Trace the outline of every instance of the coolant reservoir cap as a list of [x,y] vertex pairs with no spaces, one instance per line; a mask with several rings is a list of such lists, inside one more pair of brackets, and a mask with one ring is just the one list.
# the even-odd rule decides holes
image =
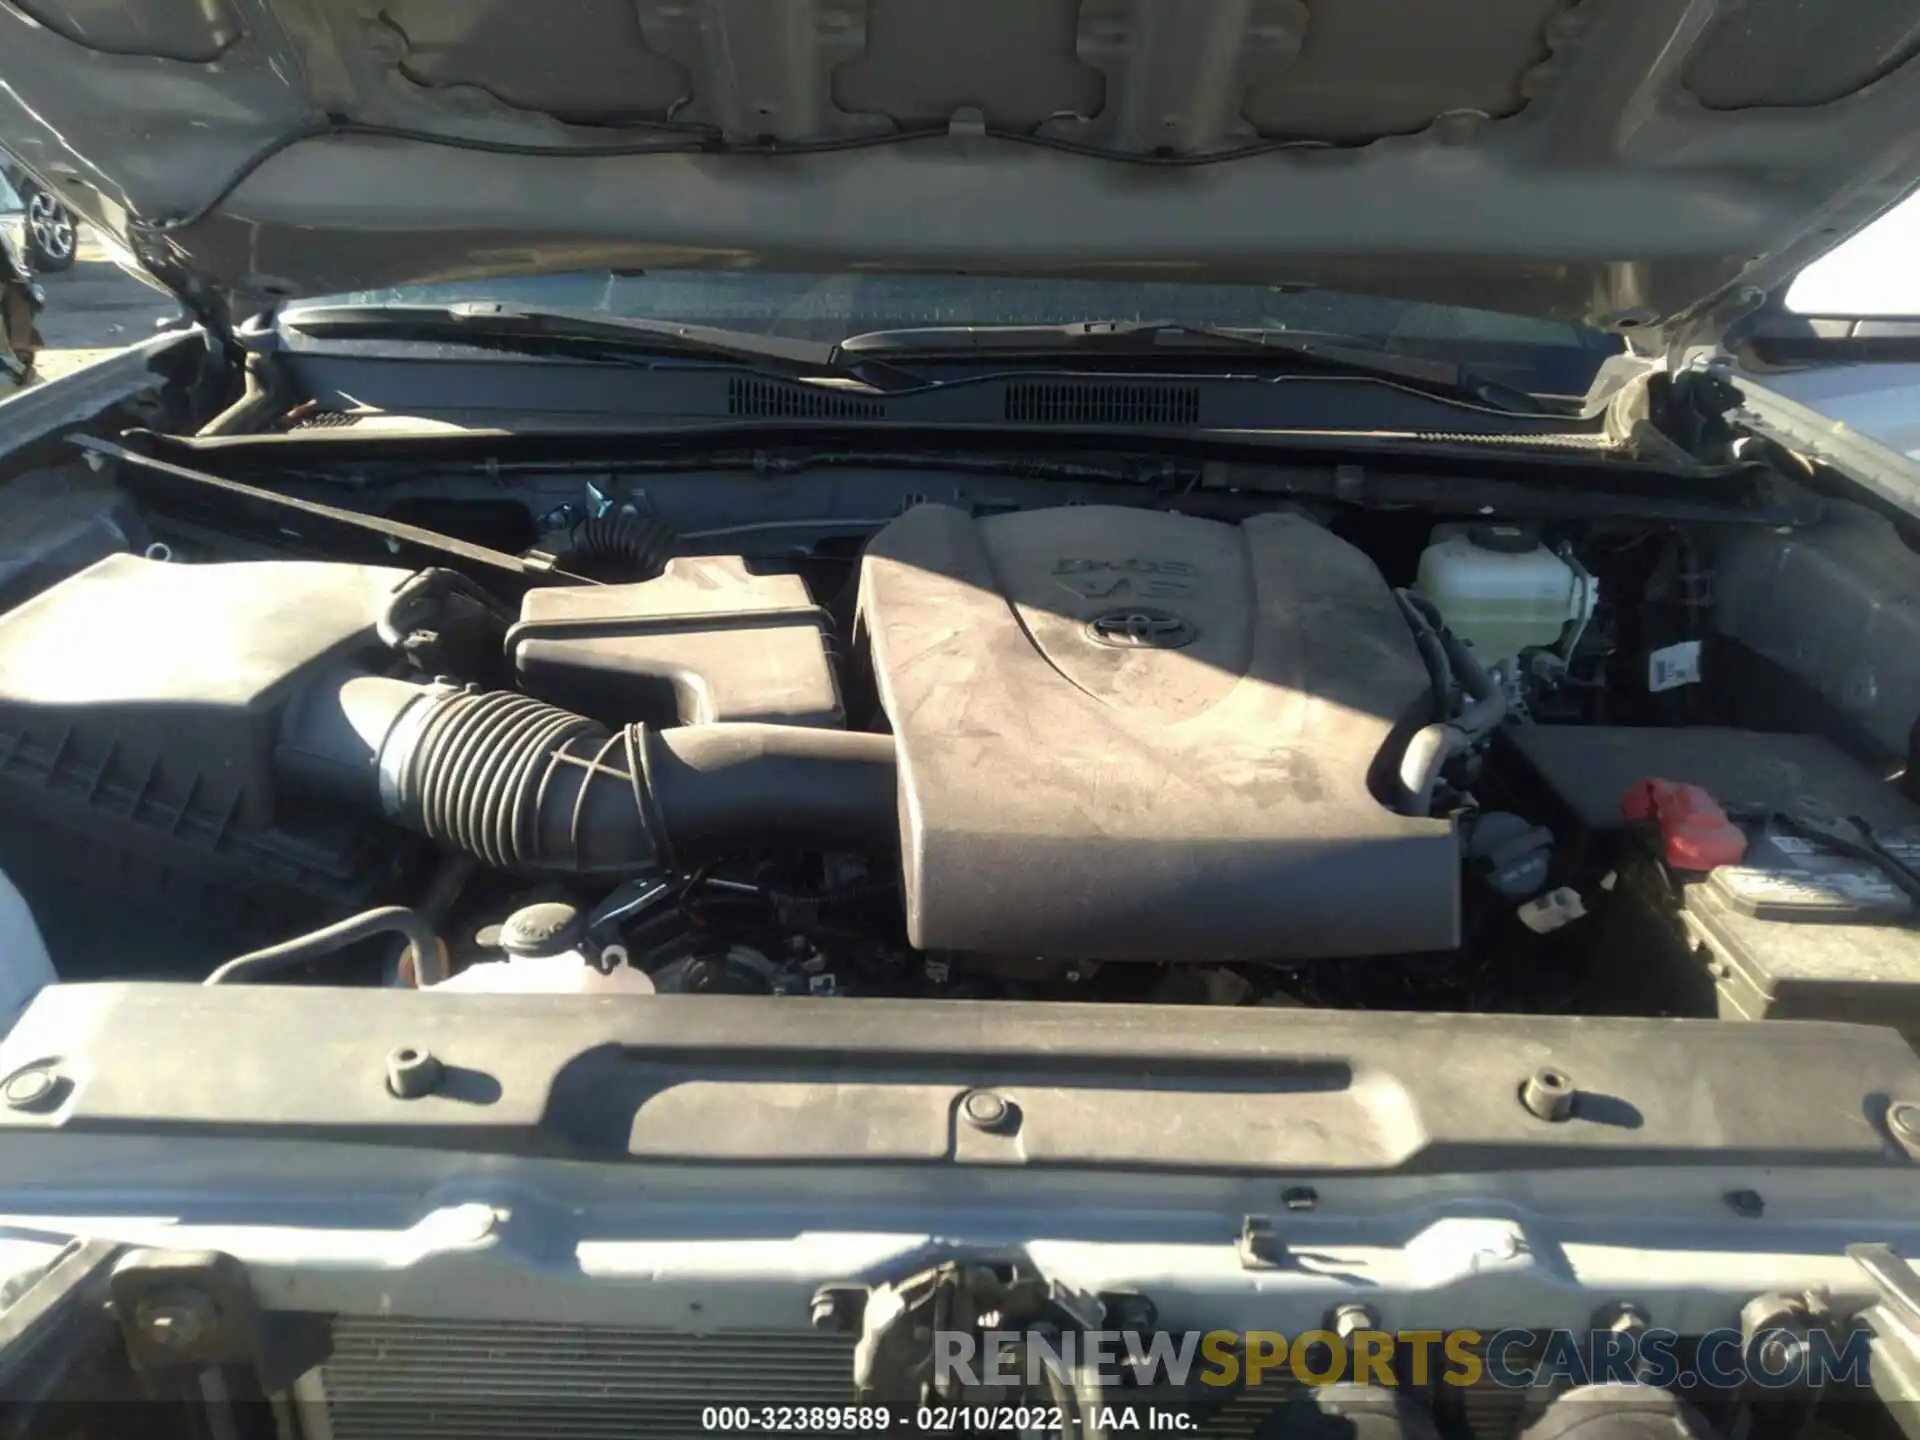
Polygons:
[[509,915],[502,925],[498,944],[510,955],[528,958],[540,958],[563,953],[575,949],[584,932],[584,920],[580,908],[566,901],[548,901],[525,906]]
[[1523,554],[1532,552],[1540,543],[1536,531],[1517,525],[1480,524],[1469,527],[1466,538],[1475,548],[1495,553],[1510,554]]

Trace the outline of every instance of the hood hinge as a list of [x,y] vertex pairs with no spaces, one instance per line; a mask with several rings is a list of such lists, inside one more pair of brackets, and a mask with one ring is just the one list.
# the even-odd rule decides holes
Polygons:
[[1630,377],[1606,398],[1604,410],[1606,434],[1614,444],[1644,458],[1689,466],[1709,457],[1711,451],[1732,441],[1735,432],[1725,416],[1740,404],[1740,392],[1729,377],[1726,357],[1715,357],[1672,372],[1662,366],[1651,366]]

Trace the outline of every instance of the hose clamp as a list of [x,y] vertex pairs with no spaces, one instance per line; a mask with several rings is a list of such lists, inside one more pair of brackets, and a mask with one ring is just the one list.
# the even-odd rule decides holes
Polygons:
[[441,701],[458,692],[456,687],[439,684],[424,687],[420,695],[408,703],[393,723],[381,745],[377,763],[379,796],[383,812],[390,817],[402,817],[407,805],[406,778],[423,733]]

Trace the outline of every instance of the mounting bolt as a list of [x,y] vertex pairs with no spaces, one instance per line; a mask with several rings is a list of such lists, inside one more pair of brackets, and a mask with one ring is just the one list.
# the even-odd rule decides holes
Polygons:
[[1290,1212],[1307,1212],[1316,1209],[1319,1197],[1316,1190],[1310,1186],[1296,1186],[1283,1189],[1280,1197],[1283,1208]]
[[1008,1126],[1013,1116],[1013,1107],[1005,1098],[994,1092],[985,1090],[976,1090],[968,1093],[962,1101],[961,1110],[963,1119],[974,1128],[988,1132],[998,1131]]
[[1910,1144],[1920,1144],[1920,1105],[1904,1101],[1891,1104],[1886,1113],[1886,1121],[1895,1138]]
[[1797,1336],[1782,1332],[1767,1337],[1761,1344],[1757,1358],[1762,1372],[1768,1376],[1787,1376],[1800,1362],[1804,1344]]
[[1374,1331],[1380,1329],[1378,1316],[1364,1304],[1352,1303],[1339,1306],[1332,1312],[1327,1327],[1344,1342],[1363,1331]]
[[1571,1079],[1562,1072],[1552,1068],[1544,1068],[1535,1072],[1524,1081],[1520,1090],[1521,1102],[1527,1110],[1541,1120],[1556,1123],[1569,1119],[1572,1114],[1576,1089]]
[[19,1072],[8,1078],[0,1094],[8,1108],[31,1111],[49,1107],[56,1100],[60,1087],[59,1077],[51,1070],[43,1066],[35,1066]]
[[438,1086],[443,1074],[443,1068],[439,1060],[428,1051],[416,1047],[404,1046],[390,1052],[387,1062],[387,1085],[392,1094],[401,1099],[415,1099],[431,1094]]
[[1647,1357],[1639,1355],[1638,1341],[1650,1329],[1650,1317],[1644,1309],[1634,1302],[1622,1300],[1602,1306],[1594,1312],[1590,1320],[1590,1328],[1596,1333],[1613,1333],[1634,1342],[1632,1372],[1637,1379],[1645,1381],[1652,1372],[1651,1362]]
[[1637,1304],[1626,1300],[1602,1307],[1596,1311],[1590,1323],[1593,1330],[1609,1332],[1632,1336],[1641,1334],[1649,1328],[1650,1322],[1647,1313]]
[[212,1301],[206,1296],[195,1293],[184,1293],[165,1297],[142,1304],[137,1311],[136,1322],[144,1336],[156,1347],[172,1351],[186,1351],[198,1344],[213,1327],[217,1318]]

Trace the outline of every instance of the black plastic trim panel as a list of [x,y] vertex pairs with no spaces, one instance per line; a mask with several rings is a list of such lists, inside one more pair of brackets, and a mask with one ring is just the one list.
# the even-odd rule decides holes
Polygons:
[[[1422,1171],[1607,1164],[1908,1165],[1883,1128],[1889,1103],[1920,1098],[1920,1062],[1893,1031],[1825,1024],[1447,1016],[935,1002],[469,996],[396,991],[129,983],[55,987],[42,992],[0,1049],[0,1078],[43,1064],[61,1080],[52,1109],[0,1109],[0,1149],[19,1130],[308,1139],[609,1160],[1086,1167],[1218,1171]],[[437,1092],[403,1101],[386,1089],[388,1053],[406,1045],[431,1052],[443,1065]],[[1567,1075],[1578,1092],[1571,1120],[1538,1120],[1518,1100],[1523,1079],[1545,1066]],[[960,1122],[960,1098],[984,1086],[1008,1100],[1012,1122],[987,1132]]]

